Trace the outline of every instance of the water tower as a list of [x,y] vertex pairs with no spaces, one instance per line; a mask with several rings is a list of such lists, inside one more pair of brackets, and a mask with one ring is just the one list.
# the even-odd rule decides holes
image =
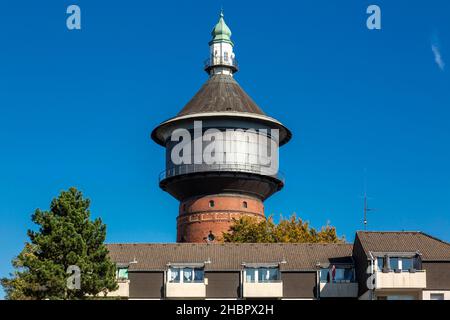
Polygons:
[[284,187],[284,181],[278,170],[278,148],[290,140],[291,132],[277,120],[266,115],[237,83],[233,76],[239,69],[233,50],[234,45],[231,39],[231,32],[221,12],[218,22],[212,30],[212,39],[209,43],[210,51],[204,67],[210,78],[176,116],[162,123],[154,129],[151,138],[166,149],[166,168],[160,175],[159,184],[162,189],[170,194],[180,202],[177,220],[177,242],[212,242],[218,240],[228,230],[234,219],[244,216],[252,216],[258,219],[265,219],[263,201]]

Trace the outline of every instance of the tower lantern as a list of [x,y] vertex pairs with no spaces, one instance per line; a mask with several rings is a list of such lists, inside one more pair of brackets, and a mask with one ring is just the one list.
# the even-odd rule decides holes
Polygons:
[[163,122],[152,131],[151,138],[166,149],[166,168],[160,173],[159,186],[180,201],[177,223],[177,242],[214,242],[221,238],[223,232],[227,232],[234,219],[246,216],[265,219],[263,201],[284,187],[284,180],[278,171],[278,148],[290,140],[291,132],[277,120],[266,115],[259,107],[245,92],[232,76],[238,70],[231,39],[231,31],[224,21],[223,12],[212,31],[212,39],[209,43],[210,55],[204,66],[210,77],[196,94],[176,116]]
[[212,38],[209,43],[210,49],[210,55],[205,64],[205,70],[209,75],[219,74],[234,75],[232,74],[238,71],[238,67],[233,50],[234,45],[231,39],[232,32],[225,22],[223,11],[220,12],[219,20],[211,32]]

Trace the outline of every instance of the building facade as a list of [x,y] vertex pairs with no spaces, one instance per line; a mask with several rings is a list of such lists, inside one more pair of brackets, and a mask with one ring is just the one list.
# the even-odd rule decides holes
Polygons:
[[150,244],[108,244],[111,257],[117,263],[120,289],[109,295],[132,299],[299,299],[326,299],[399,300],[450,300],[450,244],[420,232],[357,232],[354,244],[286,243],[281,244],[249,243],[238,244],[224,243],[189,244],[185,243]]

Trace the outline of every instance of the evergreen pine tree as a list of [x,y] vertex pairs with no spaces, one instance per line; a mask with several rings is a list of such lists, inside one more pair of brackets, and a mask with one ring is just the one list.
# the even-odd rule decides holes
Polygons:
[[[117,289],[117,283],[115,277],[115,266],[108,256],[108,250],[104,243],[106,235],[106,225],[98,218],[91,222],[89,209],[90,201],[84,198],[81,192],[71,187],[68,191],[64,191],[55,199],[51,203],[49,211],[36,210],[32,217],[32,221],[38,225],[38,230],[28,230],[29,240],[20,254],[14,259],[12,263],[15,270],[11,278],[5,278],[1,280],[8,299],[84,299]],[[80,289],[72,289],[67,285],[70,274],[66,272],[70,266],[77,266],[80,270]]]

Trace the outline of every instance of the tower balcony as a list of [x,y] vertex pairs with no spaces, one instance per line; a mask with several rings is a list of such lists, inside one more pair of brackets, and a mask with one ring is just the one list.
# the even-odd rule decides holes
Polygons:
[[236,58],[227,57],[221,56],[217,56],[219,57],[211,57],[205,60],[204,63],[204,70],[209,73],[212,67],[228,67],[233,70],[231,71],[234,73],[238,71],[239,70],[238,66],[238,62]]
[[229,193],[245,194],[251,196],[264,200],[284,187],[284,176],[279,172],[273,174],[269,168],[257,165],[238,163],[227,163],[223,164],[188,164],[175,166],[162,171],[159,176],[159,184],[162,189],[168,192],[177,199],[181,201],[199,195]]
[[187,164],[175,166],[171,168],[167,169],[163,171],[159,174],[159,180],[160,184],[162,181],[175,176],[197,173],[220,172],[239,172],[255,174],[267,176],[274,178],[280,181],[284,184],[285,180],[284,176],[279,170],[275,175],[271,172],[270,168],[259,165],[248,164],[238,163],[226,163],[222,164]]

